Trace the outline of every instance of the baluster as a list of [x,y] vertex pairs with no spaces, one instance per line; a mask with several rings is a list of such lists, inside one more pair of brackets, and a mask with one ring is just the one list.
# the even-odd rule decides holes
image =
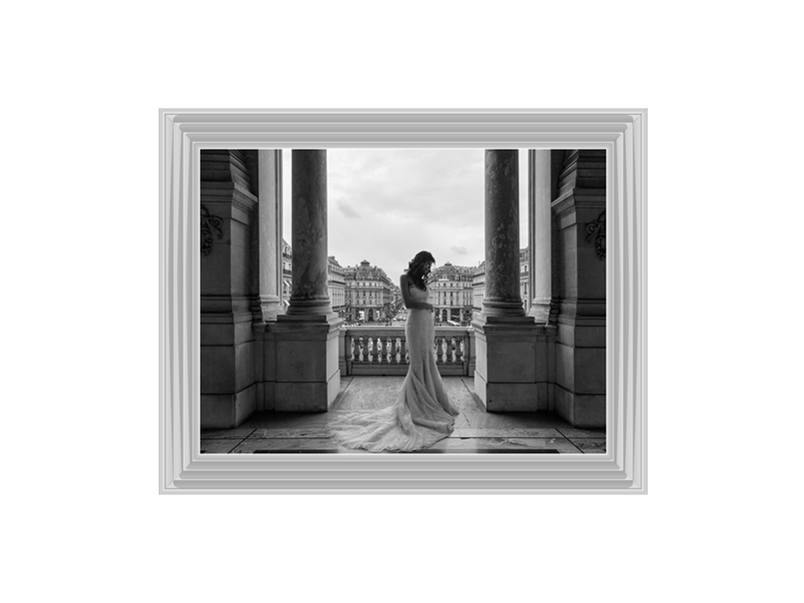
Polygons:
[[363,337],[358,337],[356,344],[356,355],[359,362],[363,362],[364,358],[364,346]]
[[408,343],[406,339],[403,339],[402,342],[403,349],[402,356],[404,359],[404,363],[409,365],[410,361],[410,357],[409,352]]
[[387,335],[383,337],[383,364],[390,364],[390,356],[391,340],[390,336]]
[[436,354],[436,360],[437,364],[442,364],[443,360],[442,351],[444,338],[440,336],[435,336]]
[[456,338],[455,355],[455,364],[462,364],[463,358],[463,350],[464,338]]
[[397,337],[391,337],[390,344],[391,349],[390,352],[390,356],[389,363],[394,364],[398,364],[397,351]]

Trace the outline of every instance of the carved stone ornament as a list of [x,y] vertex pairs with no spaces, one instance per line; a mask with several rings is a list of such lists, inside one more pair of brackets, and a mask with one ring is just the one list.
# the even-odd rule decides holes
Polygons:
[[594,243],[598,259],[605,260],[606,252],[606,246],[605,211],[602,211],[596,220],[587,224],[585,228],[586,234],[587,232],[586,242],[589,243],[594,239]]
[[217,234],[217,238],[220,239],[224,236],[222,230],[223,221],[221,218],[211,215],[205,206],[201,205],[200,209],[201,225],[201,251],[202,255],[208,255],[211,251],[213,240],[213,231]]

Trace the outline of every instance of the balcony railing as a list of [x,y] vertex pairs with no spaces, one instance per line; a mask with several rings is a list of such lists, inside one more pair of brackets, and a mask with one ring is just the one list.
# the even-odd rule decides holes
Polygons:
[[[381,327],[362,326],[341,329],[341,370],[344,375],[406,375],[409,358],[404,327]],[[435,332],[434,351],[437,365],[440,373],[445,376],[462,375],[472,375],[474,371],[474,333],[471,328],[459,327],[436,327]]]

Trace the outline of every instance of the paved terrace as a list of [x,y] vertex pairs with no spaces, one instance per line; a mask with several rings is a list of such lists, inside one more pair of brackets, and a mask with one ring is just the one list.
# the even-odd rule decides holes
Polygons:
[[[473,379],[468,377],[443,377],[447,393],[460,410],[451,436],[418,453],[543,453],[573,454],[605,453],[605,429],[576,429],[553,413],[486,413],[473,392]],[[393,403],[405,377],[343,377],[339,395],[328,413],[257,413],[238,428],[225,430],[201,430],[201,453],[344,453],[373,454],[366,451],[346,449],[333,443],[328,435],[327,424],[335,415],[348,411],[370,411]]]

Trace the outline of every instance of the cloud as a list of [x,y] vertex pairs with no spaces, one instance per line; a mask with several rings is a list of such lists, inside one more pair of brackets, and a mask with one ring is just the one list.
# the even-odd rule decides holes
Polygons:
[[361,215],[344,200],[339,200],[336,204],[337,209],[347,218],[361,218]]
[[[327,149],[328,234],[328,255],[334,255],[343,266],[354,266],[364,259],[382,268],[393,278],[400,274],[418,251],[427,250],[434,254],[438,266],[447,261],[457,265],[475,266],[485,258],[484,199],[485,194],[484,153],[483,149]],[[283,186],[283,227],[289,242],[291,230],[290,185]],[[292,154],[289,149],[283,153],[284,182],[291,183]],[[527,230],[527,215],[524,203],[520,215],[525,234]],[[526,171],[521,167],[520,188],[526,192]],[[527,154],[523,152],[520,158],[521,165]],[[521,247],[525,246],[526,236],[522,236]]]

